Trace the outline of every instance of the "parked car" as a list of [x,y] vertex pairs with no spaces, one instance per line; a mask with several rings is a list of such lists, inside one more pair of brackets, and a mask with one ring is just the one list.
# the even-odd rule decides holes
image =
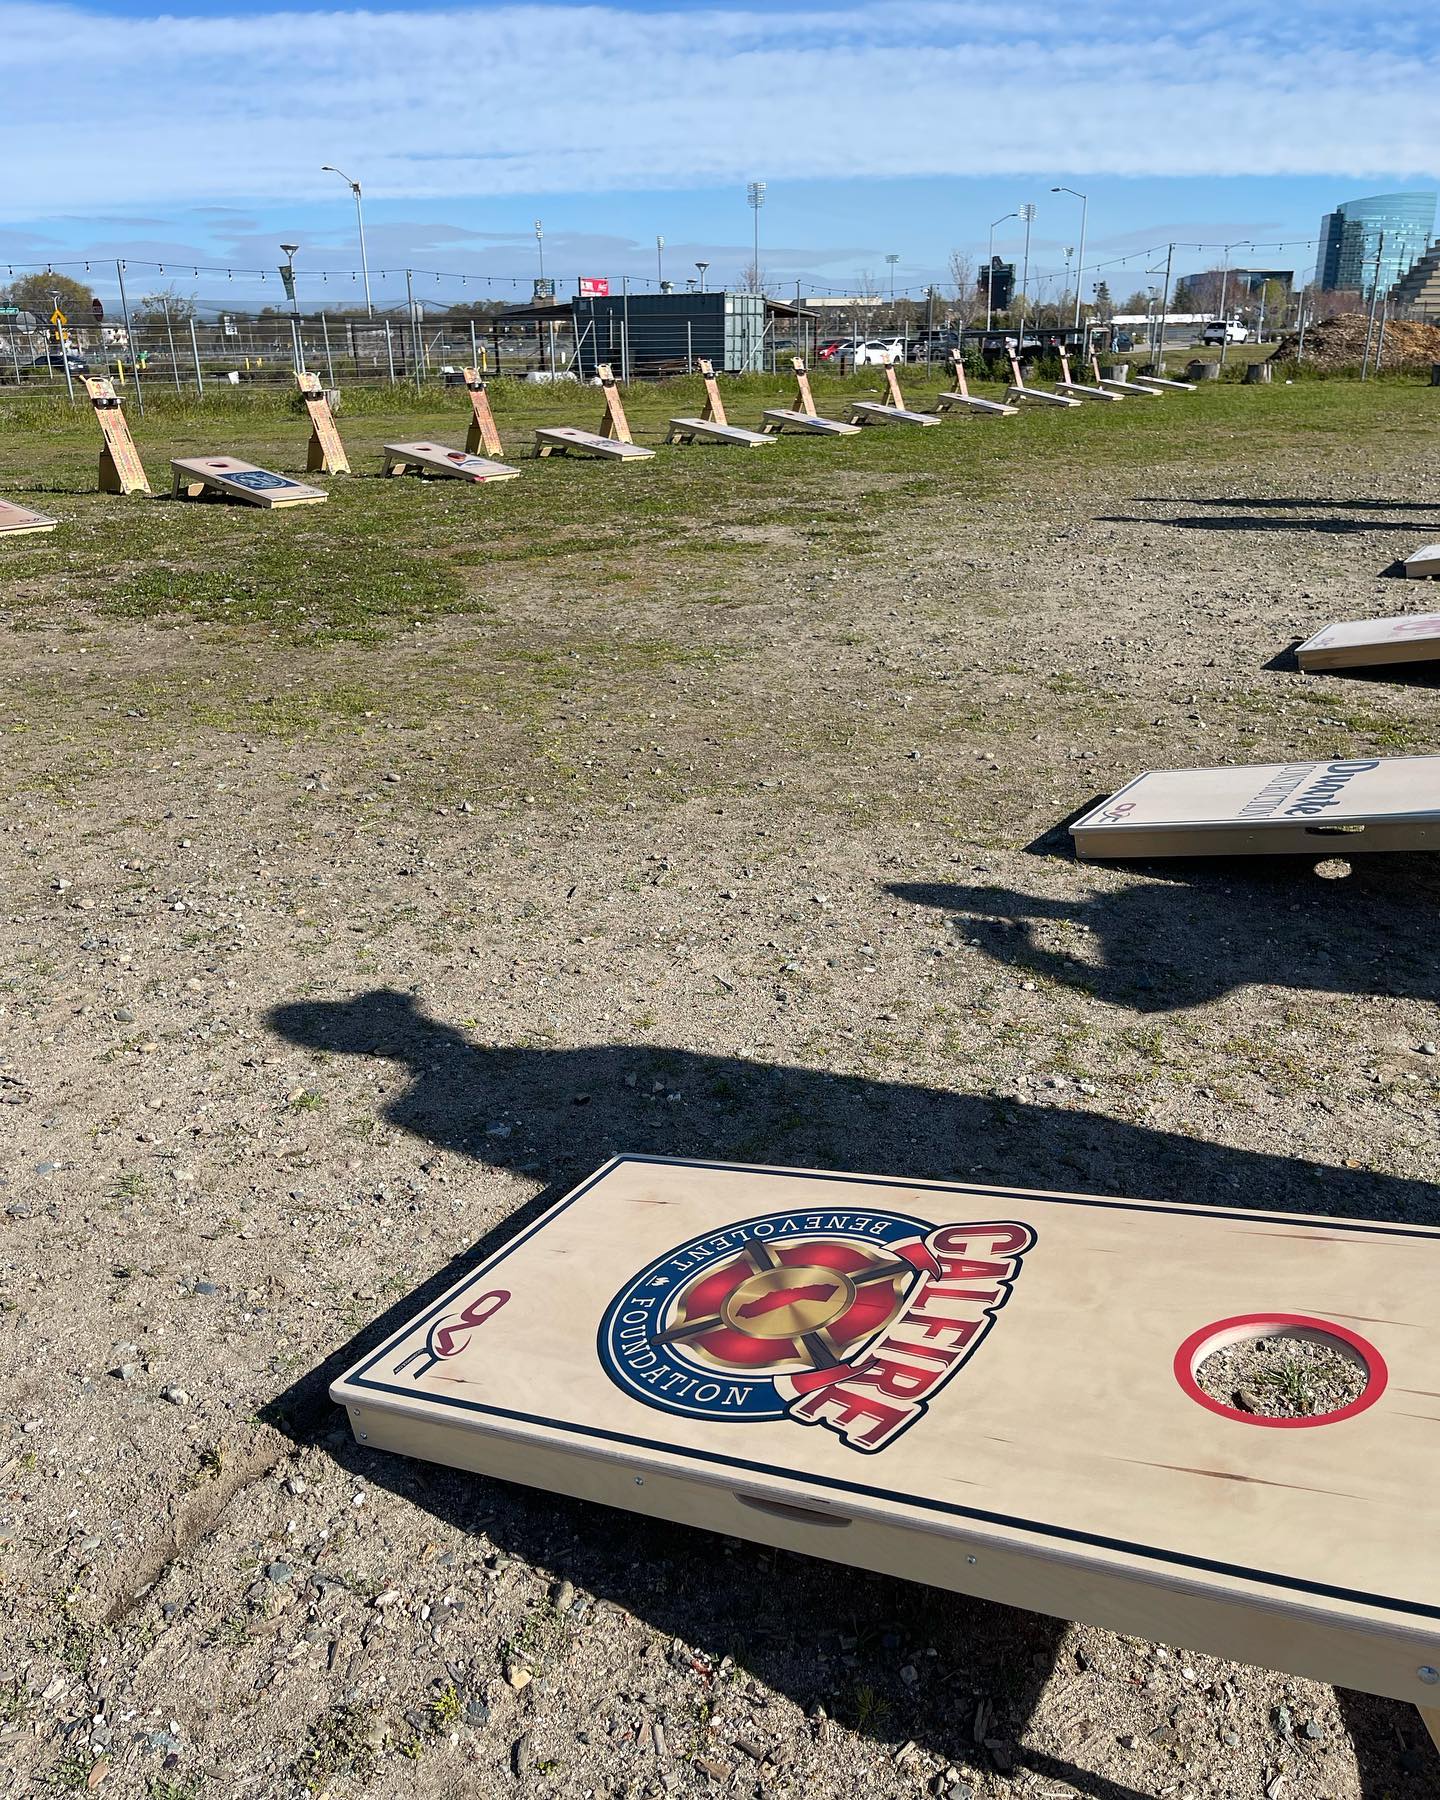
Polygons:
[[67,362],[72,373],[81,375],[88,374],[88,364],[77,352],[69,351],[63,353],[53,346],[34,357],[32,366],[39,368],[48,368],[63,372]]
[[1243,343],[1249,341],[1251,333],[1244,325],[1235,320],[1225,321],[1216,320],[1206,325],[1202,334],[1202,343],[1206,345],[1218,345],[1226,343]]
[[898,337],[866,339],[857,344],[851,355],[855,367],[871,365],[881,366],[888,357],[898,361],[904,358],[904,340]]
[[1135,341],[1131,333],[1122,330],[1115,333],[1113,341],[1113,350],[1118,351],[1132,351],[1135,347]]
[[817,352],[817,359],[827,361],[832,360],[838,357],[851,357],[860,341],[852,337],[826,340],[819,345]]

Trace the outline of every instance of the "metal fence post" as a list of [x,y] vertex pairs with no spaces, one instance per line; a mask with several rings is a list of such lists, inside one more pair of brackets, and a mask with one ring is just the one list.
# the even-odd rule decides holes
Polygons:
[[693,374],[694,370],[693,355],[693,329],[692,322],[687,319],[686,324],[687,348],[687,374]]
[[332,391],[336,386],[326,315],[322,312],[320,316],[322,331],[323,345],[327,368],[328,384]]
[[178,361],[173,334],[173,330],[167,302],[163,297],[161,301],[169,347],[173,381],[177,394],[182,392],[182,386],[178,372]]
[[189,320],[189,328],[191,338],[197,388],[197,395],[203,396],[204,387],[195,321],[193,315]]
[[623,310],[621,345],[622,381],[628,382],[630,378],[629,359],[629,298],[628,275],[622,278]]
[[126,341],[136,392],[139,415],[144,416],[143,388],[135,352],[134,339],[123,276],[123,262],[118,258],[116,262],[117,279],[126,331]]
[[479,356],[473,313],[469,321],[469,329],[472,353],[472,366],[478,374],[482,367]]
[[412,271],[407,268],[406,273],[407,305],[410,317],[410,338],[413,373],[417,396],[420,392],[422,383],[421,366],[421,344],[420,329],[416,313],[416,305],[413,294]]
[[387,318],[385,324],[385,341],[389,372],[389,384],[393,387],[396,383],[396,375],[393,351],[393,341],[391,323]]

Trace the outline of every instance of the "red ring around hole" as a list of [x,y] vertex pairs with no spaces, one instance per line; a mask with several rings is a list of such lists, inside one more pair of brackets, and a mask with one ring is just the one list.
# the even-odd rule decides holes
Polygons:
[[[1269,1312],[1231,1317],[1211,1323],[1190,1334],[1177,1350],[1173,1367],[1178,1384],[1193,1401],[1224,1418],[1260,1427],[1290,1429],[1332,1425],[1351,1418],[1373,1406],[1388,1385],[1388,1368],[1379,1351],[1369,1341],[1340,1324],[1310,1316]],[[1298,1330],[1319,1333],[1342,1342],[1359,1356],[1367,1368],[1367,1384],[1358,1399],[1331,1413],[1305,1417],[1271,1417],[1245,1412],[1215,1399],[1197,1384],[1194,1371],[1211,1349],[1220,1347],[1215,1341],[1232,1332],[1257,1337]]]

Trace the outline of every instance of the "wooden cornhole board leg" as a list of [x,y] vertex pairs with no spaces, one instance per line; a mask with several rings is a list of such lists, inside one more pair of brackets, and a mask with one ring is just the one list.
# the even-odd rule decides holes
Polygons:
[[302,396],[311,425],[311,433],[307,449],[307,472],[322,472],[330,474],[350,474],[351,470],[328,399],[318,377],[310,372],[296,373],[297,386]]
[[1419,1715],[1429,1734],[1436,1749],[1440,1752],[1440,1707],[1417,1707]]
[[86,377],[85,386],[94,409],[103,440],[99,458],[98,485],[101,492],[116,494],[151,493],[151,488],[133,440],[121,401],[109,379]]
[[483,454],[487,457],[496,458],[503,456],[503,446],[493,415],[484,378],[478,370],[468,366],[462,373],[470,397],[472,416],[467,432],[465,448],[471,454]]

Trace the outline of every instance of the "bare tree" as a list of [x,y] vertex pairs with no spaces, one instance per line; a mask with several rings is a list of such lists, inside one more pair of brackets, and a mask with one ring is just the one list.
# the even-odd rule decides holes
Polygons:
[[955,324],[961,330],[965,329],[978,312],[983,311],[983,281],[977,281],[974,258],[957,249],[952,249],[947,263],[955,297],[951,310]]
[[768,278],[764,268],[753,261],[746,265],[742,276],[744,291],[753,294],[762,294],[766,292]]

